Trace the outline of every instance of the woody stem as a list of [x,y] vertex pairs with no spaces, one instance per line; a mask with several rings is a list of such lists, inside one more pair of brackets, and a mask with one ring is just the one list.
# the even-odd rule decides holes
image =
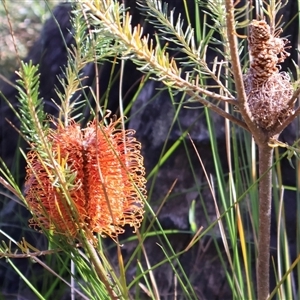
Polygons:
[[259,233],[258,248],[257,273],[257,288],[258,300],[266,300],[269,295],[269,278],[270,256],[270,235],[271,213],[272,189],[272,170],[271,170],[273,158],[273,149],[266,144],[262,145],[259,145],[259,174],[260,178],[259,185]]

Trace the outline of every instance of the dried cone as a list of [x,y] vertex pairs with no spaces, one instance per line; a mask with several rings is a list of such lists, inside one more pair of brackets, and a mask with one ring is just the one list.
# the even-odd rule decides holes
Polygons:
[[[82,131],[79,125],[73,122],[67,127],[60,125],[47,136],[57,167],[65,172],[65,176],[58,178],[51,164],[46,162],[39,156],[38,152],[33,150],[28,153],[28,162],[25,189],[25,195],[28,205],[34,216],[30,223],[46,229],[52,229],[55,233],[67,235],[72,238],[77,238],[79,229],[89,232],[94,232],[114,237],[123,232],[123,227],[127,224],[135,229],[139,227],[143,217],[143,203],[142,199],[146,194],[143,161],[140,151],[141,145],[133,136],[134,130],[125,131],[116,129],[118,122],[112,122],[109,126],[93,121]],[[60,186],[67,186],[69,197],[65,197]],[[68,174],[72,181],[68,182]]]
[[288,101],[292,98],[293,90],[289,75],[284,72],[279,72],[278,64],[283,62],[288,55],[285,49],[288,40],[279,38],[271,32],[270,26],[264,21],[253,20],[249,27],[249,37],[248,37],[250,56],[250,67],[247,73],[244,77],[245,90],[248,97],[248,104],[253,118],[260,127],[268,130],[272,129],[282,122],[285,118],[294,113],[293,109],[288,105]]

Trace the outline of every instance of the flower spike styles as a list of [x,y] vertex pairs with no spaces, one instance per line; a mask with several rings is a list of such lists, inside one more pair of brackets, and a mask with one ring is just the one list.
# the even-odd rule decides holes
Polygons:
[[[76,236],[79,228],[83,225],[87,215],[85,207],[84,189],[82,187],[82,182],[84,177],[81,138],[81,131],[79,125],[72,123],[65,128],[58,124],[57,130],[52,130],[47,137],[47,141],[51,146],[52,154],[55,164],[41,156],[37,150],[30,151],[27,155],[27,173],[25,185],[25,197],[28,205],[34,217],[30,222],[35,226],[37,225],[47,230],[50,229],[59,234],[64,234],[72,238]],[[77,175],[72,185],[68,185],[67,196],[62,190],[62,185],[67,186],[63,181],[67,182],[71,172]]]
[[89,200],[87,205],[87,209],[89,213],[89,225],[92,231],[106,234],[113,237],[124,232],[123,226],[127,224],[136,229],[140,224],[143,217],[143,203],[140,199],[139,192],[145,195],[145,173],[143,165],[143,159],[140,153],[141,144],[133,138],[134,130],[129,130],[125,131],[116,129],[118,122],[112,123],[106,127],[102,126],[101,123],[91,122],[84,131],[84,135],[87,171]]
[[61,124],[56,125],[56,129],[52,129],[47,137],[47,141],[50,146],[55,165],[48,159],[44,159],[37,150],[30,151],[27,156],[28,163],[25,187],[25,195],[28,205],[34,217],[31,221],[34,226],[38,226],[56,233],[66,235],[72,239],[77,238],[80,229],[109,236],[113,238],[124,232],[124,226],[129,225],[136,230],[140,225],[143,218],[144,208],[143,199],[146,195],[143,158],[140,153],[141,145],[133,136],[135,131],[118,129],[119,121],[112,122],[106,127],[103,122],[92,121],[84,130],[73,121],[66,128]]

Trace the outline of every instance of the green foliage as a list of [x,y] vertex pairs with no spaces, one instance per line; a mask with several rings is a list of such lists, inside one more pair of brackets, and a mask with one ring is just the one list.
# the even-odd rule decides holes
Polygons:
[[19,118],[21,122],[21,131],[25,136],[27,141],[34,144],[38,145],[40,142],[40,137],[47,133],[48,126],[48,122],[46,122],[46,115],[43,109],[43,99],[39,98],[39,83],[38,66],[33,66],[31,62],[29,63],[22,63],[20,70],[17,75],[21,78],[17,81],[19,85],[18,84],[17,88],[19,92],[19,99],[20,105],[19,114]]

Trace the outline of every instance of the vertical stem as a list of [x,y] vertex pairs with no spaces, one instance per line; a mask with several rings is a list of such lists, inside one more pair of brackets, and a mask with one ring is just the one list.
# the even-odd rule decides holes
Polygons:
[[273,149],[266,144],[262,145],[259,145],[259,174],[260,178],[259,185],[259,233],[258,250],[257,273],[257,286],[258,300],[266,300],[269,295],[269,277],[270,255],[270,234],[271,212],[272,190],[272,170],[271,170],[273,159]]
[[94,268],[99,278],[105,286],[106,290],[109,295],[110,299],[119,299],[114,292],[112,285],[109,281],[108,278],[107,273],[104,268],[100,260],[96,250],[95,248],[90,241],[86,240],[85,241],[85,248],[89,254],[90,261],[91,261]]

